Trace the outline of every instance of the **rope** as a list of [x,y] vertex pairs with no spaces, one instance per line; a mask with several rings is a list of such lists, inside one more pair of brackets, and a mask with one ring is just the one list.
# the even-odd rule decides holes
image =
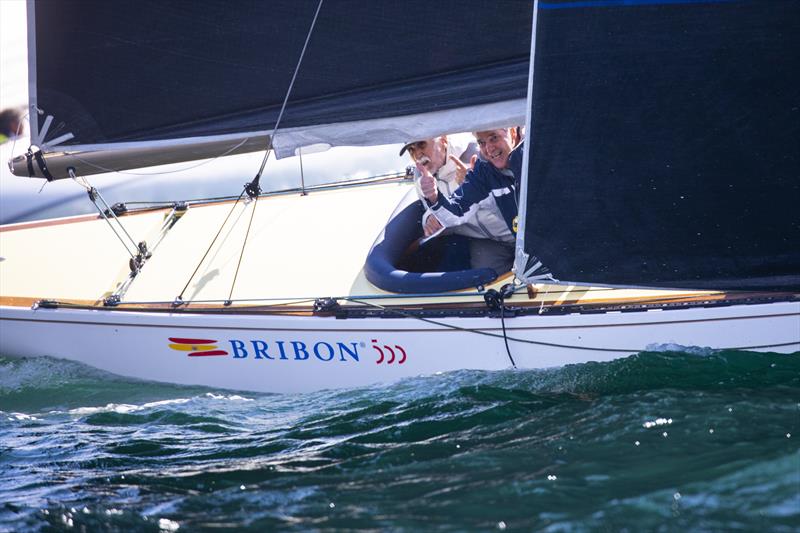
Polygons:
[[570,349],[609,352],[637,352],[641,351],[640,349],[626,348],[604,348],[562,344],[507,337],[505,333],[499,334],[457,326],[419,316],[402,311],[387,308],[378,304],[357,300],[350,298],[341,298],[356,303],[378,308],[387,312],[394,313],[409,318],[414,318],[424,322],[452,330],[498,338],[506,338],[516,342],[534,345]]
[[504,342],[507,354],[513,368],[516,369],[517,367],[513,357],[509,346],[507,333],[506,331],[504,314],[505,310],[505,303],[504,305],[505,295],[501,290],[500,305],[500,314],[503,337]]

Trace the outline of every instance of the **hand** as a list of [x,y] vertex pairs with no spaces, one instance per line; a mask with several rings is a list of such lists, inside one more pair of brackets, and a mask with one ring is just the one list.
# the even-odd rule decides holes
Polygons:
[[435,216],[431,215],[425,220],[423,225],[424,231],[424,236],[428,237],[432,235],[443,228],[442,224],[439,221]]
[[438,197],[438,191],[436,185],[435,180],[426,167],[417,162],[416,166],[421,175],[420,180],[420,186],[422,193],[426,200],[432,204],[435,203]]
[[452,155],[448,155],[449,159],[456,165],[456,180],[460,186],[465,179],[467,172],[473,169],[477,160],[477,155],[473,155],[470,160],[469,167],[468,167],[459,159]]

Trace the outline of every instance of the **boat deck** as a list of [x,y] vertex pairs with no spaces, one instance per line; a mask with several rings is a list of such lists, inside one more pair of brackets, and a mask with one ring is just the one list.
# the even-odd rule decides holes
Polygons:
[[[43,300],[82,306],[101,306],[109,296],[119,295],[118,308],[175,309],[176,298],[182,299],[182,309],[293,313],[330,312],[335,308],[313,307],[317,299],[334,298],[339,307],[376,311],[387,307],[444,312],[486,311],[485,291],[497,290],[514,280],[509,272],[481,290],[475,288],[438,295],[398,295],[378,289],[365,278],[363,266],[370,249],[394,209],[413,188],[409,181],[390,180],[380,183],[300,194],[284,194],[261,197],[255,202],[217,202],[193,206],[183,212],[167,208],[128,213],[118,218],[132,242],[146,241],[152,254],[136,277],[130,278],[130,255],[106,221],[93,215],[3,226],[0,231],[0,304],[26,307]],[[600,309],[635,310],[654,306],[711,305],[747,298],[760,303],[765,295],[689,291],[624,289],[544,284],[518,288],[508,304],[523,312]]]

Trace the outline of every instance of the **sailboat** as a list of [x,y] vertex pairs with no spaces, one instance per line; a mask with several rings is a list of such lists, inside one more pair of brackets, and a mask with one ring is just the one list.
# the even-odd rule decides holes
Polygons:
[[[480,3],[271,2],[267,3],[49,2],[28,0],[31,148],[9,163],[15,175],[49,180],[73,179],[84,185],[99,214],[6,225],[0,228],[0,353],[7,356],[49,356],[70,359],[128,377],[254,391],[285,392],[359,386],[460,369],[542,368],[625,357],[645,350],[693,347],[797,353],[800,349],[800,154],[798,150],[800,90],[800,7],[795,1],[638,0],[495,2],[489,10]],[[364,146],[406,142],[456,131],[480,131],[519,125],[526,127],[515,261],[511,273],[469,268],[430,270],[436,259],[436,239],[420,247],[422,206],[407,175],[272,192],[259,176],[271,157],[290,157],[311,146]],[[147,206],[106,205],[90,178],[97,173],[217,157],[263,150],[262,165],[231,198]]]

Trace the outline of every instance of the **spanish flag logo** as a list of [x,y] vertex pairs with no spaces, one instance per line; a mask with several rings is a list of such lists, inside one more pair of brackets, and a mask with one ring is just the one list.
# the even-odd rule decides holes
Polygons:
[[215,340],[203,339],[179,338],[170,337],[169,340],[170,341],[169,348],[183,352],[191,352],[187,354],[189,357],[208,356],[221,356],[228,355],[227,351],[219,350]]

